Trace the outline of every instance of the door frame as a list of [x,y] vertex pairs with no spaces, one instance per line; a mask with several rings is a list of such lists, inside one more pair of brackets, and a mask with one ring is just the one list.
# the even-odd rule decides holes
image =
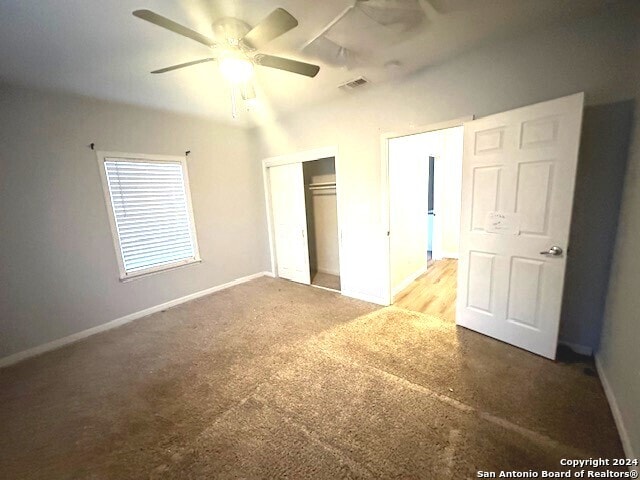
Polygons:
[[384,273],[386,280],[383,295],[387,305],[392,305],[394,298],[391,282],[391,258],[390,227],[390,198],[389,167],[389,157],[388,153],[389,143],[391,139],[463,126],[465,122],[471,121],[475,119],[475,115],[468,115],[450,120],[427,125],[410,127],[404,130],[384,133],[380,137],[381,157],[381,220],[385,239],[384,256],[383,260],[385,267]]
[[275,239],[272,208],[271,191],[269,172],[269,168],[276,166],[297,163],[303,163],[332,157],[334,158],[336,174],[336,196],[338,231],[338,248],[340,273],[342,276],[343,267],[342,231],[339,180],[340,175],[339,171],[339,151],[337,146],[328,146],[276,156],[266,158],[262,160],[263,181],[268,232],[270,252],[271,274],[273,277],[277,277],[277,257],[275,247]]
[[[429,235],[431,235],[432,250],[432,261],[442,258],[443,251],[442,246],[442,239],[441,237],[436,240],[436,237],[433,236],[433,232],[429,229]],[[436,175],[436,167],[440,162],[440,156],[436,155],[429,155],[429,159],[432,158],[434,159],[434,167],[433,176],[430,171],[429,178],[430,184],[433,178],[433,187],[434,205],[435,203],[435,197],[436,191],[440,191],[436,187],[436,183],[435,179]],[[434,229],[439,222],[434,215],[433,222]]]

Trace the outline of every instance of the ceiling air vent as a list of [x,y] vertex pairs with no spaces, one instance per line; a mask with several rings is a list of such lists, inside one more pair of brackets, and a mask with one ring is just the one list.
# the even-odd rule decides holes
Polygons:
[[349,81],[343,84],[339,85],[338,89],[339,88],[343,90],[352,90],[363,86],[369,83],[369,81],[365,78],[361,76],[355,79]]

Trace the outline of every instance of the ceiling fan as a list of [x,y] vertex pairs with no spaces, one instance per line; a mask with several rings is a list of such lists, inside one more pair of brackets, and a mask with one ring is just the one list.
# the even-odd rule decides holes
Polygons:
[[[151,74],[159,74],[207,62],[217,61],[222,74],[233,86],[240,89],[243,99],[248,100],[256,97],[251,82],[254,65],[272,68],[310,77],[315,77],[320,70],[319,66],[291,59],[261,53],[257,51],[271,41],[297,26],[298,22],[290,13],[278,7],[252,29],[245,21],[231,17],[221,18],[212,24],[216,40],[210,38],[149,10],[135,10],[133,15],[158,26],[196,41],[210,48],[214,54],[210,57],[179,64],[152,71]],[[235,118],[235,95],[232,87],[233,112]]]

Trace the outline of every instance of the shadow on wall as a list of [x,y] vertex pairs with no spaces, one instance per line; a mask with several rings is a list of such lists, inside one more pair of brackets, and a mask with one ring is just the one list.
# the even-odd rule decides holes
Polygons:
[[569,243],[560,331],[560,341],[597,350],[599,343],[601,330],[624,182],[627,166],[633,120],[634,100],[609,104],[585,107]]

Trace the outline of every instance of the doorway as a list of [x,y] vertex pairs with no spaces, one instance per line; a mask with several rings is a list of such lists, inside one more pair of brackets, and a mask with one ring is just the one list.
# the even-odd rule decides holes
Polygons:
[[435,213],[434,198],[435,161],[435,156],[430,155],[428,159],[428,167],[429,171],[428,176],[428,234],[427,257],[427,267],[433,262],[433,237]]
[[448,258],[447,268],[439,268],[439,275],[456,276],[455,260],[458,256],[462,174],[463,126],[457,124],[406,135],[394,136],[387,139],[388,202],[389,208],[389,238],[390,304],[401,296],[411,305],[418,303],[407,301],[407,289],[417,280],[426,275],[431,267]]
[[[572,208],[581,128],[584,94],[580,93],[506,111],[464,123],[461,190],[456,196],[461,205],[457,223],[457,271],[455,321],[458,325],[551,359],[556,356]],[[423,179],[414,184],[405,170],[423,153],[415,147],[419,133],[413,132],[403,135],[383,135],[383,207],[388,215],[388,296],[390,305],[402,290],[411,284],[411,275],[405,279],[397,273],[405,261],[396,245],[413,242],[412,233],[426,230],[420,220],[421,196],[416,194],[414,203],[404,202],[413,221],[404,218],[405,211],[396,207],[407,194],[399,187],[404,181],[408,190],[422,184]],[[437,257],[438,224],[452,216],[438,214],[439,168],[435,154],[434,189],[435,215],[434,219],[433,258]],[[393,145],[403,141],[407,144],[413,142],[414,148],[399,149]],[[425,169],[419,164],[413,171],[419,177]],[[398,229],[413,225],[413,230]],[[405,154],[398,157],[397,150]]]

